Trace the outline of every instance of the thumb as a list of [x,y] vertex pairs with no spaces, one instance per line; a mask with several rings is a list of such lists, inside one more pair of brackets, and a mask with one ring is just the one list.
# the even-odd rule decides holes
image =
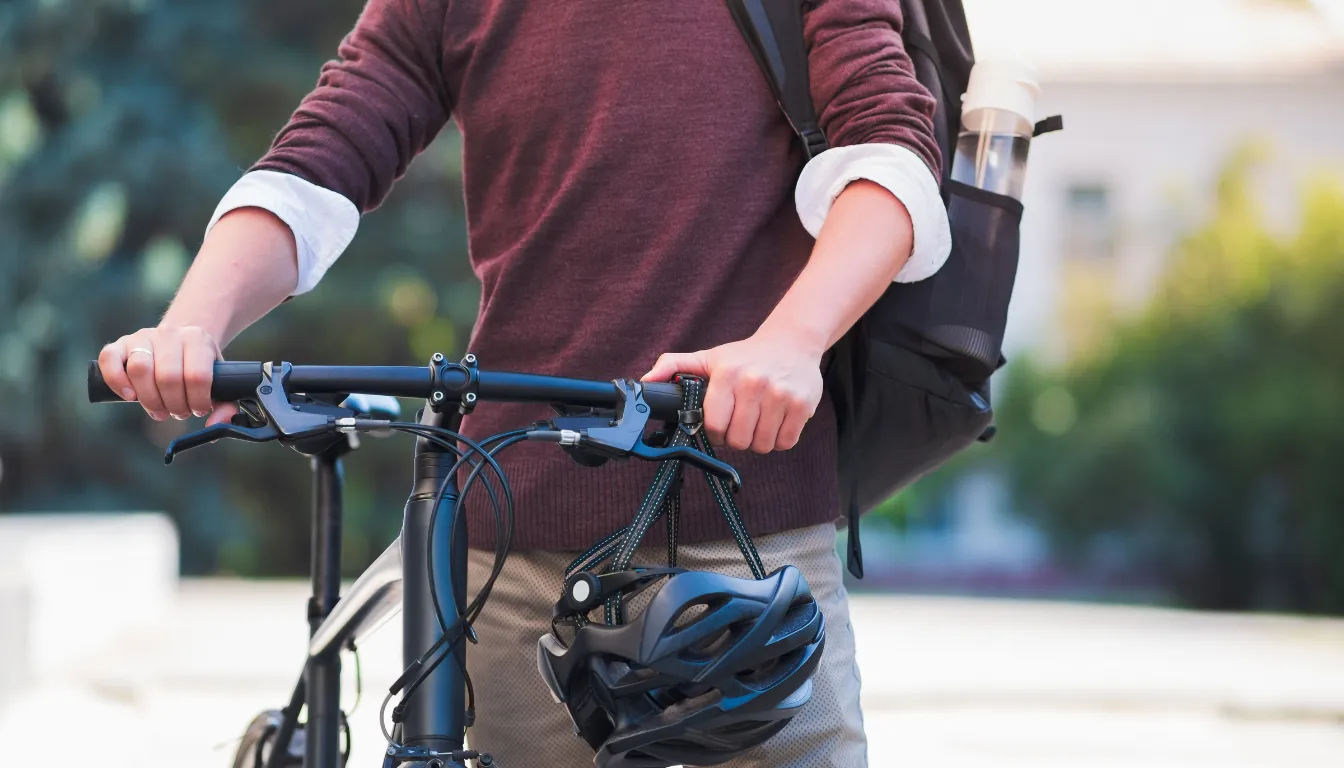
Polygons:
[[694,353],[666,353],[661,356],[650,371],[642,377],[642,381],[669,381],[675,374],[682,373],[708,378],[707,356],[703,351]]

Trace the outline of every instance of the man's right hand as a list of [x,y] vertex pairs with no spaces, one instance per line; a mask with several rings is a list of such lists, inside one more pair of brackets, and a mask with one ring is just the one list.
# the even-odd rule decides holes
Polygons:
[[127,401],[138,401],[152,418],[161,422],[171,416],[179,420],[211,413],[209,424],[227,421],[238,409],[231,403],[212,403],[210,396],[214,362],[222,358],[218,344],[212,335],[200,327],[160,325],[127,335],[105,346],[99,356],[99,366],[106,384]]

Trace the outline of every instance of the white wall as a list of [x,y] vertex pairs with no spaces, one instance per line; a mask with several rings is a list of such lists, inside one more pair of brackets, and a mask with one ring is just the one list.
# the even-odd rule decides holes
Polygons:
[[129,635],[159,621],[170,610],[179,577],[179,547],[176,528],[163,514],[11,514],[0,516],[0,680],[0,688],[11,688],[72,672]]
[[[1021,263],[1007,332],[1010,353],[1047,344],[1054,338],[1060,288],[1066,192],[1070,184],[1099,182],[1109,187],[1118,225],[1117,266],[1121,276],[1116,295],[1131,302],[1144,295],[1160,271],[1172,239],[1199,217],[1197,206],[1207,205],[1214,180],[1233,150],[1248,138],[1270,139],[1274,153],[1255,183],[1273,224],[1291,227],[1301,182],[1314,173],[1331,173],[1344,181],[1344,69],[1301,77],[1235,82],[1044,82],[1043,114],[1064,114],[1066,130],[1038,138],[1032,147],[1026,188]],[[1177,192],[1183,193],[1186,205],[1175,204]]]

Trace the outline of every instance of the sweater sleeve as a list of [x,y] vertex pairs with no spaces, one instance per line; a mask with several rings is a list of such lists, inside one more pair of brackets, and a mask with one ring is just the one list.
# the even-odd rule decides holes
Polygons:
[[804,28],[809,54],[811,89],[821,128],[833,148],[875,143],[892,144],[908,148],[927,164],[935,179],[941,176],[941,160],[933,129],[934,99],[917,80],[901,39],[902,18],[899,0],[818,0],[805,8]]
[[427,147],[448,120],[451,107],[441,63],[446,0],[369,0],[353,31],[339,44],[339,58],[323,66],[317,87],[302,102],[265,155],[251,170],[289,174],[346,197],[363,213],[378,206],[418,153]]

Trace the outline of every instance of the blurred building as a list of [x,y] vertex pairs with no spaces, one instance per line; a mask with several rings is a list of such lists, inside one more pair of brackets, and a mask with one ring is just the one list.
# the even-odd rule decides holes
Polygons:
[[1024,206],[1021,263],[1009,325],[1009,348],[1062,358],[1089,341],[1077,305],[1107,302],[1121,311],[1141,305],[1159,277],[1173,241],[1200,216],[1217,175],[1238,148],[1254,142],[1270,154],[1255,189],[1274,225],[1293,227],[1300,183],[1312,173],[1344,174],[1344,3],[1339,0],[1139,0],[1124,3],[1057,0],[967,0],[966,5],[978,58],[1021,53],[1037,63],[1043,79],[1042,114],[1064,114],[1066,131],[1044,137],[1032,147]]
[[[1203,216],[1218,174],[1240,148],[1254,144],[1268,155],[1253,181],[1270,224],[1290,230],[1295,225],[1300,187],[1312,174],[1344,175],[1344,0],[1132,0],[1125,3],[1069,0],[964,0],[978,59],[1022,55],[1037,64],[1043,81],[1042,115],[1063,114],[1066,128],[1033,143],[1025,192],[1021,259],[1006,341],[1009,360],[1027,353],[1055,363],[1104,340],[1105,324],[1097,305],[1122,313],[1142,306],[1161,275],[1173,242]],[[871,572],[885,573],[889,583],[915,588],[1038,593],[1076,588],[1052,568],[1042,536],[1010,515],[1006,494],[993,477],[966,478],[954,492],[922,512],[905,532],[868,547]]]

